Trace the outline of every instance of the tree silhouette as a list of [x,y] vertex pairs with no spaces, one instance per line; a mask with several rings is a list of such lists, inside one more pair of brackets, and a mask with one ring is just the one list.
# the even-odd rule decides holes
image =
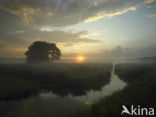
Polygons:
[[29,46],[27,52],[26,50],[25,54],[27,58],[27,63],[32,63],[45,62],[49,62],[51,60],[59,60],[61,55],[61,50],[60,52],[59,48],[56,47],[56,44],[52,43],[50,43],[42,41],[36,41],[34,42]]

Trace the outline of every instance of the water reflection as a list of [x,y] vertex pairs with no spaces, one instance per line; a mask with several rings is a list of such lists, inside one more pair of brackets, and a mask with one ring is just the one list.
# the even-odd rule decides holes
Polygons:
[[92,90],[88,91],[86,95],[82,96],[78,96],[74,97],[75,96],[70,96],[70,98],[73,98],[86,102],[90,101],[88,102],[93,102],[99,100],[99,99],[104,97],[110,95],[115,92],[122,89],[126,86],[126,83],[119,79],[119,77],[115,74],[114,70],[115,72],[114,66],[116,65],[113,65],[113,68],[111,74],[111,79],[110,83],[102,87],[103,88],[99,91],[96,91]]
[[[99,99],[112,94],[113,93],[124,88],[126,85],[126,83],[119,78],[118,75],[115,74],[115,65],[113,65],[113,68],[111,74],[111,79],[110,79],[111,81],[106,85],[101,88],[101,90],[96,91],[92,89],[86,92],[86,95],[77,96],[71,95],[73,94],[67,94],[69,95],[65,97],[67,98],[74,99],[81,101],[85,103],[89,103],[89,102],[93,103],[95,101],[99,100]],[[50,97],[57,96],[51,92],[49,93],[41,93],[40,96],[44,98],[45,97]]]
[[98,100],[113,93],[118,90],[123,89],[126,85],[126,83],[119,79],[117,75],[114,72],[114,64],[112,69],[110,82],[106,85],[101,88],[101,90],[97,91],[91,90],[87,91],[85,95],[77,96],[71,95],[73,94],[69,94],[66,96],[60,96],[56,94],[51,92],[45,93],[40,93],[37,97],[33,97],[33,96],[26,99],[17,100],[11,101],[5,102],[7,101],[0,101],[0,116],[3,117],[64,117],[73,112],[76,110],[81,110],[88,108],[93,102]]
[[4,90],[0,90],[0,100],[9,100],[16,99],[27,98],[31,95],[36,95],[40,93],[42,91],[52,91],[52,92],[61,96],[65,96],[69,94],[71,94],[75,96],[84,95],[86,94],[86,91],[88,91],[92,89],[95,90],[100,90],[102,87],[110,82],[110,78],[111,74],[112,64],[87,63],[85,64],[67,64],[64,63],[60,64],[47,64],[49,65],[43,64],[36,65],[16,64],[11,64],[5,65],[7,64],[0,65],[0,88]]

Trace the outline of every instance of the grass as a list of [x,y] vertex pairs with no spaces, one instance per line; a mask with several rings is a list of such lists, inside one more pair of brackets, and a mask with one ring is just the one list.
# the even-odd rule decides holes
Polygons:
[[28,81],[21,78],[12,77],[2,76],[0,78],[0,97],[1,101],[3,98],[4,100],[15,99],[19,98],[20,96],[25,97],[29,96],[33,93],[34,94],[36,93],[36,89],[37,87],[35,83],[31,82]]
[[112,64],[93,64],[95,63],[89,64],[78,64],[70,63],[72,64],[66,63],[68,64],[62,63],[53,63],[51,64],[41,64],[39,65],[35,64],[31,65],[25,64],[1,64],[0,67],[0,98],[1,100],[18,99],[22,97],[25,97],[36,94],[41,90],[48,90],[60,95],[66,95],[70,93],[74,95],[82,95],[86,93],[86,91],[91,89],[98,90],[104,85],[110,82],[110,73],[112,68]]
[[[146,75],[152,74],[154,73],[156,68],[156,64],[147,64],[143,63],[145,64],[141,63],[143,64],[135,63],[127,63],[123,64],[118,64],[115,66],[116,70],[115,68],[115,73],[118,74],[118,75],[121,79],[129,84],[135,82],[137,82],[135,81],[141,79],[145,78],[146,80],[147,76]],[[151,77],[149,77],[149,80],[151,80]]]
[[[128,86],[124,89],[115,93],[110,96],[106,97],[91,105],[91,108],[88,110],[84,110],[80,112],[78,111],[74,114],[74,113],[69,117],[117,117],[121,116],[122,106],[122,105],[126,105],[126,107],[130,108],[131,105],[133,105],[137,107],[139,104],[141,107],[152,108],[156,108],[156,71],[155,73],[156,65],[154,64],[120,64],[116,65],[116,72],[120,77],[120,78],[128,83]],[[127,117],[129,116],[125,114],[124,116]]]

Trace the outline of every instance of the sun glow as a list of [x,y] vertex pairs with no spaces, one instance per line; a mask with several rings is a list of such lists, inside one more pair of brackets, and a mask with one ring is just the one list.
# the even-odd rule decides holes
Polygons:
[[81,62],[82,62],[86,59],[85,58],[84,56],[77,56],[76,59],[76,61]]

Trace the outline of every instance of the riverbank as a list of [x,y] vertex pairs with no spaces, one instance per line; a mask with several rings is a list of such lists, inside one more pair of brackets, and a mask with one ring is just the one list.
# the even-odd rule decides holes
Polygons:
[[91,89],[95,90],[99,90],[103,86],[109,82],[110,82],[110,78],[112,66],[112,64],[74,64],[66,63],[68,64],[62,63],[53,63],[51,64],[30,65],[24,64],[1,64],[0,67],[0,100],[5,100],[18,99],[31,96],[32,95],[36,95],[42,90],[51,91],[61,96],[64,96],[69,94],[78,95],[82,95],[86,93],[86,91]]
[[[110,96],[103,98],[95,103],[91,105],[90,109],[85,110],[76,112],[71,115],[71,117],[116,117],[121,116],[122,106],[122,105],[126,105],[130,110],[130,106],[133,105],[137,107],[139,106],[149,108],[156,108],[156,83],[156,71],[155,73],[156,65],[154,64],[118,64],[115,71],[120,77],[122,79],[128,83],[129,85],[124,89],[120,91],[116,92]],[[127,116],[130,116],[125,114],[124,116],[129,117]]]

